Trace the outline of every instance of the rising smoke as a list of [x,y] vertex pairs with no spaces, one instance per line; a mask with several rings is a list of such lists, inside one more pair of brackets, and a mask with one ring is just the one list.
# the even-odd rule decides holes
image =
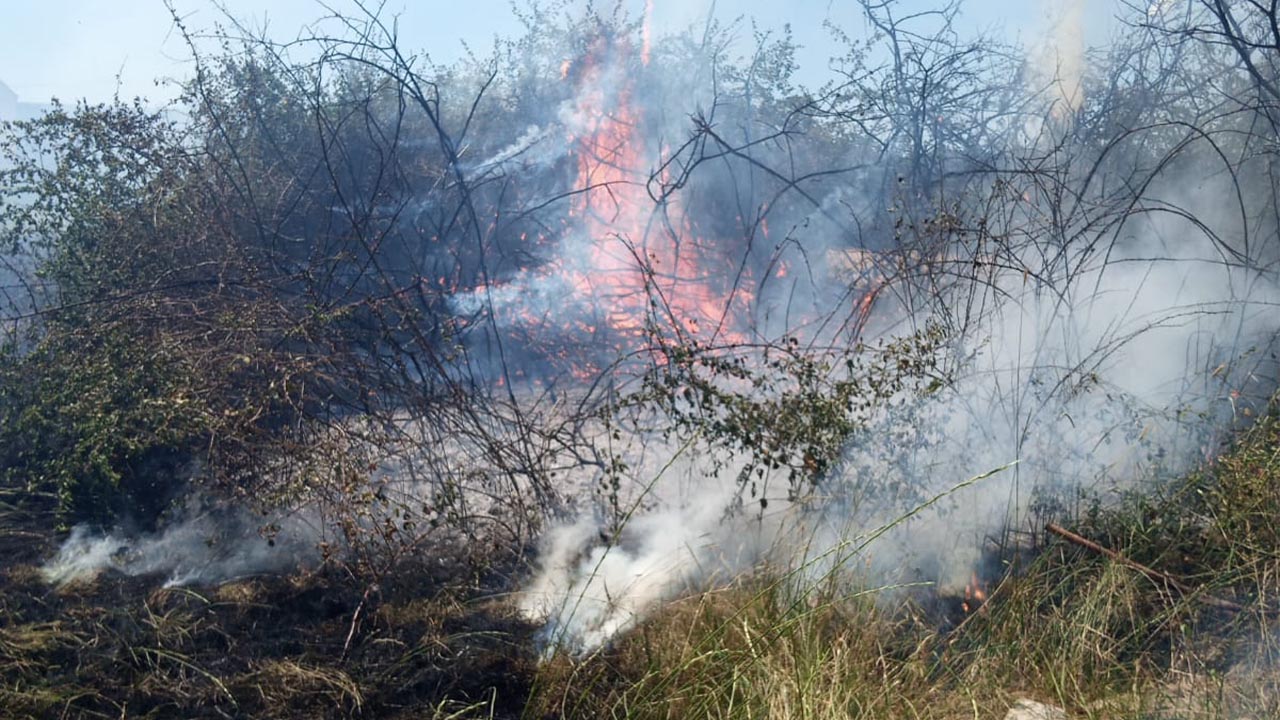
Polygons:
[[[1008,227],[1038,238],[998,258],[948,247],[935,263],[963,267],[961,282],[937,284],[935,276],[923,275],[924,297],[911,294],[920,266],[884,282],[867,338],[893,339],[940,315],[968,313],[953,346],[954,377],[947,387],[911,407],[908,418],[899,410],[875,417],[849,442],[844,463],[821,479],[816,498],[797,505],[776,497],[767,514],[732,512],[743,492],[731,479],[735,473],[705,461],[684,477],[702,492],[645,486],[648,497],[680,497],[634,513],[616,538],[600,535],[600,521],[585,515],[545,535],[540,569],[523,593],[522,607],[528,616],[546,623],[547,642],[583,652],[595,649],[669,599],[687,590],[730,579],[760,564],[805,570],[795,577],[811,584],[848,565],[855,547],[869,584],[887,586],[924,581],[954,592],[969,582],[986,539],[1027,522],[1033,513],[1054,513],[1080,502],[1081,492],[1101,500],[1140,481],[1174,476],[1213,456],[1225,428],[1241,421],[1272,392],[1276,374],[1269,358],[1276,329],[1272,313],[1280,292],[1269,275],[1224,258],[1219,238],[1248,234],[1243,213],[1223,210],[1222,198],[1233,196],[1230,178],[1207,179],[1172,170],[1149,187],[1144,202],[1186,214],[1137,213],[1119,242],[1113,225],[1083,209],[1072,247],[1047,248],[1043,239],[1063,233],[1037,214],[1034,187],[1016,193],[1028,211],[1018,211]],[[1026,86],[1041,105],[1026,151],[1067,157],[1072,151],[1056,145],[1085,101],[1082,7],[1072,3],[1053,19],[1050,38],[1028,63]],[[785,219],[796,228],[830,228],[827,211]],[[803,241],[812,253],[830,241],[808,235]],[[847,196],[844,188],[831,191],[829,199]]]
[[[951,589],[967,581],[985,537],[1073,500],[1081,490],[1100,494],[1184,471],[1214,453],[1219,435],[1272,389],[1271,346],[1280,291],[1253,259],[1228,252],[1249,229],[1250,209],[1223,201],[1238,194],[1231,176],[1203,172],[1207,152],[1153,171],[1137,139],[1102,147],[1075,125],[1090,107],[1080,4],[1065,7],[1042,51],[1028,53],[1017,82],[981,97],[1016,96],[1018,102],[969,112],[956,103],[945,111],[911,105],[912,89],[898,66],[845,74],[804,102],[769,88],[790,76],[788,43],[765,44],[741,63],[725,57],[706,36],[650,37],[652,30],[585,23],[580,51],[558,63],[549,105],[462,159],[466,171],[532,185],[516,210],[555,230],[527,244],[537,258],[495,269],[485,282],[454,288],[451,311],[488,320],[493,335],[528,352],[497,356],[473,338],[460,343],[517,404],[554,377],[563,396],[634,392],[654,334],[731,348],[752,363],[788,338],[812,348],[903,339],[934,321],[945,329],[947,381],[905,402],[880,407],[850,436],[840,457],[805,494],[747,491],[741,478],[748,459],[697,434],[682,437],[657,422],[625,436],[598,415],[580,422],[580,433],[625,462],[621,473],[573,458],[558,477],[559,517],[542,535],[536,568],[516,600],[527,618],[544,624],[546,646],[592,651],[684,591],[728,581],[765,563],[813,583],[856,564],[872,586],[924,580]],[[213,582],[242,573],[289,567],[325,531],[300,523],[286,549],[253,537],[255,523],[198,515],[151,536],[96,535],[78,528],[45,570],[50,582],[64,582],[111,566],[131,574],[164,574],[170,583]],[[908,60],[958,68],[947,90],[970,98],[971,52],[945,53],[951,27]],[[549,357],[568,338],[589,357]],[[1081,179],[1095,161],[1096,174],[1119,177],[1110,186]],[[531,385],[514,388],[512,364]],[[641,358],[635,365],[611,366],[618,357]],[[407,495],[429,498],[429,481]],[[1133,201],[1132,179],[1147,179]],[[689,45],[701,64],[689,71]],[[953,187],[951,177],[979,178]]]
[[268,519],[243,510],[208,507],[198,495],[192,495],[160,531],[153,533],[139,533],[120,530],[101,532],[84,525],[74,527],[58,552],[41,570],[46,581],[58,586],[91,581],[104,572],[112,571],[131,576],[161,576],[165,587],[220,583],[243,577],[306,567],[315,561],[315,544],[319,537],[315,524],[296,514]]

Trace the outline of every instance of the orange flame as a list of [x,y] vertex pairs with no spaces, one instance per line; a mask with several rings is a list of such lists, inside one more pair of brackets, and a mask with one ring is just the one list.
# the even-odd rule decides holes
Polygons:
[[[633,74],[626,67],[632,48],[626,39],[602,35],[594,40],[574,75],[578,90],[574,110],[585,126],[568,138],[576,154],[576,186],[579,190],[569,211],[590,243],[585,271],[569,274],[574,291],[602,310],[604,324],[624,336],[641,333],[652,296],[659,298],[669,321],[688,333],[720,328],[731,300],[713,289],[714,272],[677,196],[664,199],[665,204],[656,204],[648,189],[649,167],[663,163],[663,150],[651,154],[644,130],[644,119],[635,102]],[[649,62],[646,30],[640,56],[642,64]],[[669,180],[664,171],[659,178],[664,184]]]
[[965,613],[973,612],[982,608],[988,598],[988,594],[984,583],[980,581],[975,573],[972,573],[970,583],[964,588],[964,598],[962,606]]
[[[667,147],[652,141],[651,118],[638,101],[637,79],[649,59],[647,22],[651,5],[647,5],[638,51],[632,39],[605,30],[590,41],[582,55],[564,61],[558,72],[573,88],[564,123],[574,176],[568,209],[557,232],[520,237],[532,249],[557,241],[563,249],[555,261],[537,270],[537,278],[555,281],[548,285],[568,291],[552,309],[540,303],[503,305],[512,308],[525,343],[579,380],[593,380],[601,369],[591,357],[576,353],[587,345],[625,353],[643,348],[650,328],[731,344],[744,342],[754,296],[752,278],[742,256],[725,255],[723,243],[711,243],[702,238],[669,177]],[[496,287],[476,286],[474,292],[494,291]]]

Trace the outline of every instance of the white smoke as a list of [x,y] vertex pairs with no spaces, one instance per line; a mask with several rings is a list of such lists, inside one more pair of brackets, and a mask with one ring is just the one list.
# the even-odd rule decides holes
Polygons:
[[42,577],[49,583],[60,586],[74,582],[92,580],[109,567],[118,567],[117,557],[128,545],[127,541],[112,534],[102,535],[94,533],[88,526],[81,525],[73,528],[69,536],[60,547],[58,554],[41,568]]
[[1045,116],[1056,126],[1068,123],[1084,102],[1086,62],[1085,20],[1084,13],[1086,0],[1067,0],[1067,2],[1044,2],[1042,6],[1045,27],[1036,46],[1027,53],[1027,67],[1025,81],[1032,95],[1038,97],[1047,109],[1043,117],[1029,117],[1025,125],[1026,136],[1040,143],[1049,143],[1053,140],[1046,134],[1054,128],[1046,127]]
[[1047,39],[1035,61],[1036,73],[1052,87],[1063,112],[1073,112],[1080,108],[1084,100],[1084,75],[1086,66],[1084,16],[1084,0],[1070,0],[1064,3],[1051,3],[1047,5],[1051,24]]
[[510,144],[479,164],[477,169],[481,170],[505,164],[518,162],[530,165],[548,165],[563,156],[563,147],[558,147],[553,144],[544,144],[552,133],[553,129],[530,125],[520,137]]
[[521,593],[520,608],[527,618],[546,623],[543,636],[549,649],[563,643],[589,652],[630,627],[645,614],[686,586],[698,581],[713,560],[718,539],[708,532],[717,528],[717,511],[716,497],[701,505],[672,508],[640,516],[627,525],[616,545],[601,542],[599,525],[589,516],[552,530],[543,538],[539,576]]
[[[632,515],[616,540],[598,539],[601,523],[583,516],[546,534],[538,572],[520,595],[525,616],[545,622],[548,642],[580,652],[598,648],[668,599],[721,578],[731,578],[763,561],[782,568],[806,565],[805,580],[817,580],[850,561],[849,546],[860,550],[857,566],[871,571],[868,581],[887,586],[924,580],[952,590],[969,582],[986,537],[1023,524],[1038,505],[1072,501],[1081,490],[1103,496],[1149,478],[1180,475],[1213,451],[1216,431],[1247,418],[1238,413],[1249,396],[1264,400],[1276,383],[1275,368],[1262,360],[1275,337],[1280,287],[1259,272],[1224,262],[1213,241],[1186,222],[1135,219],[1136,239],[1067,267],[1030,250],[979,290],[984,310],[954,349],[958,365],[954,384],[910,408],[910,416],[884,415],[851,440],[843,467],[828,476],[803,510],[778,501],[768,522],[751,512],[729,512],[741,500],[733,466],[720,467],[708,457],[687,462],[687,494],[669,494]],[[1190,197],[1166,197],[1226,231],[1234,222],[1212,203],[1224,188],[1206,186]],[[885,338],[919,324],[922,319],[884,307],[877,310]],[[958,311],[974,287],[964,284],[934,299]],[[1016,467],[951,493],[952,487],[1015,461]],[[920,503],[941,495],[946,499],[900,523]],[[893,528],[864,548],[858,540],[886,525]]]
[[[955,382],[914,406],[881,416],[850,441],[843,466],[822,479],[819,495],[801,508],[774,501],[769,522],[733,509],[741,500],[733,469],[708,458],[688,462],[682,483],[665,480],[615,534],[594,514],[579,515],[544,535],[539,568],[519,597],[525,616],[545,623],[549,645],[591,651],[682,591],[742,572],[759,562],[809,567],[812,579],[848,559],[843,551],[879,527],[894,527],[863,550],[858,566],[870,569],[870,581],[887,585],[924,579],[950,588],[968,582],[987,535],[1021,525],[1039,508],[1070,502],[1081,491],[1098,494],[1129,487],[1141,478],[1182,473],[1213,450],[1216,432],[1238,420],[1232,394],[1268,394],[1276,382],[1273,367],[1241,364],[1253,347],[1267,348],[1278,328],[1272,315],[1280,294],[1271,278],[1226,263],[1212,241],[1190,223],[1146,218],[1132,220],[1112,252],[1074,257],[1075,247],[1113,241],[1101,232],[1083,232],[1062,248],[1049,243],[1048,209],[1034,207],[1034,191],[1011,203],[1025,204],[1010,230],[1039,238],[997,261],[1003,271],[897,308],[878,304],[874,333],[889,340],[925,324],[932,314],[955,316],[977,307],[954,349]],[[1044,40],[1027,57],[1026,85],[1044,104],[1046,121],[1031,119],[1026,127],[1030,155],[1054,152],[1046,131],[1066,135],[1085,99],[1087,17],[1083,0],[1048,5]],[[794,249],[805,256],[813,285],[824,285],[821,250],[848,246],[828,218],[851,208],[883,214],[853,180],[822,195],[821,207],[808,218],[770,216],[770,223],[804,228]],[[1169,191],[1190,178],[1176,178],[1146,193],[1199,218],[1224,238],[1240,235],[1239,218],[1223,217],[1219,201],[1231,191],[1221,183],[1183,195]],[[617,74],[601,73],[607,87],[586,87],[557,114],[565,129],[589,127],[589,115],[616,98]],[[554,309],[562,292],[530,273],[492,297],[498,306]],[[795,333],[792,287],[766,317],[771,328]],[[571,264],[582,255],[577,238],[570,232],[557,260]],[[949,488],[1015,461],[1012,469],[949,494]],[[655,93],[642,99],[664,107],[686,107],[681,96]],[[945,499],[904,523],[895,522],[927,499],[944,495]],[[992,258],[939,258],[938,263],[992,264]],[[639,487],[653,483],[642,469],[632,475]],[[814,299],[836,296],[812,287]]]
[[652,473],[652,481],[642,487],[627,487],[618,499],[628,517],[613,538],[604,519],[588,511],[546,531],[540,541],[539,572],[519,594],[518,605],[524,617],[544,625],[542,634],[545,651],[563,646],[581,650],[595,650],[688,584],[698,582],[711,567],[722,565],[716,561],[726,504],[732,496],[732,488],[720,482],[707,482],[695,487],[683,482],[700,464],[686,455],[687,449],[664,448],[650,455],[660,460],[669,453],[670,458],[660,469],[651,467],[641,473]]
[[[390,431],[394,439],[376,433],[374,426],[357,418],[335,431],[350,459],[358,456],[370,470],[367,482],[326,486],[319,472],[308,479],[315,484],[301,502],[265,511],[247,504],[209,498],[195,488],[148,533],[120,526],[106,531],[85,525],[75,526],[58,551],[40,570],[49,584],[62,585],[91,580],[109,571],[133,577],[161,578],[165,586],[210,585],[253,575],[288,572],[310,567],[331,558],[338,562],[379,562],[400,552],[452,549],[457,538],[446,516],[450,513],[479,520],[507,515],[503,520],[510,524],[514,503],[506,494],[515,491],[524,498],[533,494],[527,486],[513,485],[508,478],[499,489],[489,479],[500,476],[491,465],[491,448],[471,446],[463,436],[442,442],[428,424],[403,419]],[[365,541],[358,549],[348,540],[354,535]],[[473,540],[487,528],[471,527]],[[395,533],[385,533],[388,523],[397,528]]]
[[46,582],[59,586],[92,580],[105,572],[112,571],[131,576],[161,576],[165,587],[217,583],[240,577],[303,567],[314,557],[315,528],[299,519],[279,519],[269,537],[258,530],[265,522],[245,511],[199,511],[199,498],[193,497],[181,513],[156,533],[133,533],[119,529],[103,533],[83,525],[74,527],[55,555],[40,570]]
[[1216,447],[1215,431],[1247,418],[1234,414],[1233,395],[1263,402],[1278,380],[1267,364],[1247,365],[1250,349],[1270,346],[1278,328],[1273,316],[1280,289],[1250,272],[1188,255],[1150,262],[1149,247],[1136,246],[1113,258],[1111,266],[1082,273],[1058,294],[1035,288],[1036,281],[1007,278],[997,288],[1010,298],[985,331],[963,377],[921,411],[915,421],[935,433],[929,446],[913,449],[910,462],[890,466],[881,482],[920,483],[934,491],[949,482],[1017,458],[1020,466],[956,496],[953,502],[908,524],[871,550],[876,567],[892,582],[933,574],[943,586],[964,585],[985,538],[1025,523],[1034,505],[1050,502],[1071,503],[1081,489],[1103,498],[1144,480],[1179,475],[1207,457]]

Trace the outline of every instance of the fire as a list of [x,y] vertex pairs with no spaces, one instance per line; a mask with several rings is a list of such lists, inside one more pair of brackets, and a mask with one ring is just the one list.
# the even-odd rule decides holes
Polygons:
[[[686,333],[725,332],[724,323],[750,299],[745,290],[730,296],[716,289],[720,279],[706,250],[707,243],[697,235],[677,195],[656,200],[650,194],[651,167],[664,165],[665,148],[650,144],[645,129],[645,118],[635,99],[634,49],[626,38],[602,34],[593,41],[584,56],[565,73],[575,84],[574,121],[567,138],[576,159],[575,191],[570,209],[571,233],[581,233],[587,244],[583,266],[561,268],[577,299],[596,309],[601,323],[620,337],[636,337],[644,331],[647,314],[655,312],[658,321]],[[642,66],[648,63],[647,35],[639,55]],[[664,173],[658,176],[663,185],[669,180]]]
[[981,582],[975,573],[972,573],[970,582],[966,586],[964,590],[964,597],[962,606],[964,613],[970,613],[976,611],[982,608],[988,598],[988,593],[985,584]]
[[[578,56],[567,59],[558,69],[570,97],[559,109],[567,169],[572,176],[566,209],[557,227],[519,237],[532,257],[542,257],[546,248],[556,248],[551,258],[512,277],[487,284],[473,284],[458,304],[467,313],[479,313],[485,307],[504,315],[503,322],[524,346],[580,380],[594,380],[605,363],[648,347],[651,334],[724,346],[747,342],[756,286],[746,256],[751,238],[735,243],[731,237],[706,237],[686,205],[684,178],[672,177],[670,148],[655,139],[662,135],[654,113],[643,103],[642,86],[649,57],[647,33],[642,25],[639,39],[602,29]],[[780,278],[788,275],[786,264],[776,266]],[[762,209],[757,223],[767,238]]]

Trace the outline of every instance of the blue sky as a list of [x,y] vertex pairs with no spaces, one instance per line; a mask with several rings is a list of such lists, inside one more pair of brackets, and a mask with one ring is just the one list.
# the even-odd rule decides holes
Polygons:
[[[188,75],[187,48],[174,31],[164,0],[0,0],[0,78],[26,102],[45,102],[48,98],[108,100],[118,87],[122,96],[171,97],[174,91],[155,86],[155,79]],[[437,60],[448,61],[461,55],[464,40],[481,50],[487,47],[495,34],[514,35],[521,29],[510,10],[512,0],[389,0],[386,8],[401,15],[401,36],[407,48],[428,50]],[[790,23],[799,42],[807,47],[800,56],[810,78],[819,75],[828,55],[822,21],[830,19],[858,36],[865,27],[855,3],[850,0],[718,0],[714,3],[716,15],[726,19],[747,14],[765,28]],[[969,0],[966,7],[966,27],[995,28],[1006,36],[1032,43],[1043,33],[1045,12],[1070,1],[1084,4],[1092,35],[1098,35],[1111,12],[1111,0],[1025,0],[1021,2]],[[326,13],[318,0],[222,0],[221,4],[233,14],[256,25],[266,22],[274,38],[293,38],[301,26]],[[712,0],[652,0],[655,31],[685,26],[706,16]],[[222,16],[209,0],[171,0],[192,30],[209,30]],[[634,12],[643,7],[643,0],[622,0]],[[329,0],[334,9],[350,8],[349,0]],[[907,0],[911,5],[928,6],[927,0]],[[614,0],[596,2],[597,7]]]

